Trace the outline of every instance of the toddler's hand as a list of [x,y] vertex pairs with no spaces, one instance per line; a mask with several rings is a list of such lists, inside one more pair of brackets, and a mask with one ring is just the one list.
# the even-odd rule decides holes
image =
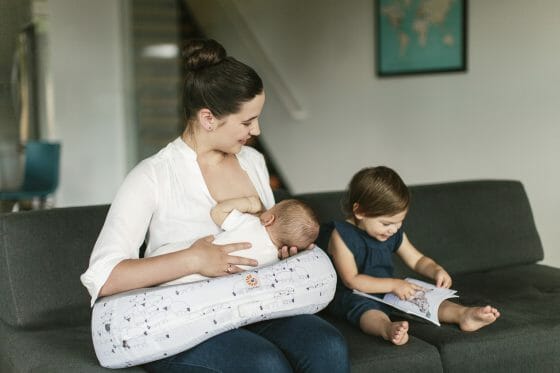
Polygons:
[[436,270],[434,278],[437,287],[450,288],[452,284],[452,280],[450,276],[443,268],[440,268]]
[[415,296],[416,291],[424,290],[421,286],[404,280],[399,279],[395,279],[395,284],[392,292],[400,298],[398,299],[405,300],[410,299]]

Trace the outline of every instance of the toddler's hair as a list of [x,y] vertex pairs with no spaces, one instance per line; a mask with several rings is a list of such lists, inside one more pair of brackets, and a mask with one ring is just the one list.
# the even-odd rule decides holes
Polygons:
[[294,246],[300,249],[305,249],[318,238],[320,224],[317,216],[313,209],[302,201],[294,199],[287,199],[278,203],[273,207],[275,216],[274,231],[276,238],[281,244],[290,247]]
[[357,204],[357,211],[368,217],[389,216],[397,214],[408,209],[410,201],[410,193],[406,185],[397,173],[393,169],[383,166],[365,168],[361,170],[353,176],[348,187],[345,198],[343,202],[343,209],[347,217],[354,217],[354,205]]

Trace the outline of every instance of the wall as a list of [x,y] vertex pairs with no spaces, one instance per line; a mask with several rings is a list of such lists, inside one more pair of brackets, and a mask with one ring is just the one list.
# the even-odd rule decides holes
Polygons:
[[61,181],[56,198],[56,206],[65,206],[104,203],[111,201],[127,170],[125,96],[125,82],[123,70],[124,47],[121,26],[122,19],[121,10],[122,1],[106,0],[93,1],[85,0],[48,0],[49,30],[49,49],[54,99],[54,132],[49,136],[62,142]]
[[31,22],[31,8],[29,0],[2,0],[0,3],[0,137],[2,143],[12,142],[17,144],[19,137],[19,124],[14,111],[12,96],[11,77],[15,51],[18,35],[25,25]]
[[[23,176],[22,165],[23,161],[18,144],[20,136],[19,111],[14,104],[11,79],[18,35],[31,20],[31,8],[29,0],[0,0],[0,7],[0,188],[5,189],[16,188],[21,183]],[[0,211],[4,211],[4,208],[8,208],[11,204],[5,206],[0,201]]]
[[[363,166],[385,164],[397,169],[408,183],[413,184],[481,178],[518,179],[524,183],[534,210],[535,219],[545,248],[545,263],[560,266],[560,235],[556,221],[560,213],[560,198],[556,190],[560,182],[558,163],[560,156],[560,92],[558,86],[560,79],[560,3],[553,0],[524,1],[520,0],[469,1],[469,65],[467,73],[379,79],[374,75],[374,38],[373,1],[299,0],[270,1],[254,0],[235,1],[242,19],[251,20],[248,26],[255,40],[249,39],[230,12],[224,12],[229,3],[221,0],[188,0],[189,4],[207,34],[221,41],[233,55],[255,66],[267,81],[268,62],[285,81],[290,91],[305,111],[306,117],[297,121],[286,108],[272,84],[267,85],[267,101],[261,122],[264,142],[295,192],[343,189],[352,174]],[[262,47],[267,60],[254,51],[255,42]]]

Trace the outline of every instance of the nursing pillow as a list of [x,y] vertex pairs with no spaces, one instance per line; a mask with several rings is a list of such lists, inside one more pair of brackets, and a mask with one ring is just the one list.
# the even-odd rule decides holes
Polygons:
[[294,315],[315,313],[326,307],[334,295],[336,284],[336,273],[328,257],[321,249],[316,247],[269,266],[221,277],[185,284],[139,289],[99,299],[94,305],[92,315],[92,334],[95,351],[101,366],[109,368],[119,368],[137,365],[161,359],[186,350],[218,334],[255,322]]

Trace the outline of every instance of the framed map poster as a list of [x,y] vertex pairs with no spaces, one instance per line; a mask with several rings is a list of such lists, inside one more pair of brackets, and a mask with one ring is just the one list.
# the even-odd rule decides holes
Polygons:
[[467,0],[375,0],[376,42],[376,67],[378,76],[389,76],[434,73],[466,71],[467,59],[466,55],[467,47]]

